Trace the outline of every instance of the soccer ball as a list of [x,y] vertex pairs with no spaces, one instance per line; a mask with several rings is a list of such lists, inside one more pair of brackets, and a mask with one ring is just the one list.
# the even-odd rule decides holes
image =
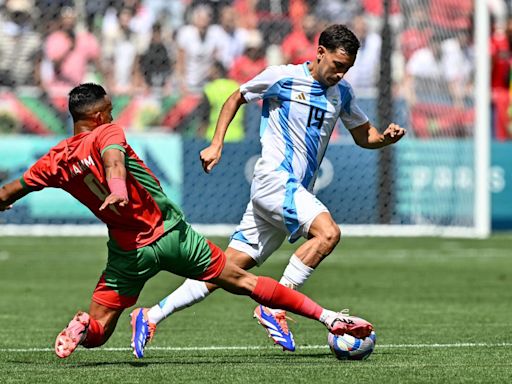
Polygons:
[[364,339],[359,339],[347,334],[339,336],[328,332],[328,343],[333,354],[340,360],[363,360],[369,357],[369,356],[374,350],[376,342],[376,335],[373,330],[370,335]]

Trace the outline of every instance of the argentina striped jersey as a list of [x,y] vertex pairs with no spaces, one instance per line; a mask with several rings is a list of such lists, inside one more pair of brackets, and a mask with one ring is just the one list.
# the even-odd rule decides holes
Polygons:
[[247,102],[263,99],[263,107],[260,128],[260,133],[262,148],[262,156],[256,165],[255,173],[282,170],[287,172],[306,188],[312,190],[323,157],[336,122],[339,117],[347,129],[352,129],[367,122],[368,118],[356,103],[352,88],[349,83],[343,80],[331,87],[324,86],[311,76],[307,62],[299,65],[270,66],[254,78],[241,86],[240,90]]

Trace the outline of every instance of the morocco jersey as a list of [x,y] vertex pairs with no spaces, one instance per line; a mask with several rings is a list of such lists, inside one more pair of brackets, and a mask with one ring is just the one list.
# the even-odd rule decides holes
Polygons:
[[247,102],[263,99],[263,108],[260,129],[262,156],[256,165],[255,173],[282,170],[287,172],[308,190],[312,189],[332,132],[339,117],[347,129],[352,129],[367,122],[368,118],[356,103],[351,85],[344,80],[331,87],[324,86],[311,76],[307,63],[296,65],[271,66],[254,78],[241,86],[240,90]]
[[[122,128],[115,124],[105,124],[90,132],[81,133],[62,141],[53,147],[25,172],[21,180],[25,187],[31,190],[40,190],[46,187],[59,188],[65,190],[90,209],[92,213],[107,225],[110,237],[124,250],[134,250],[150,244],[176,225],[183,216],[181,210],[167,198],[154,174],[149,170],[128,144]],[[102,154],[109,148],[116,148],[125,153],[125,164],[127,172],[126,180],[129,202],[125,207],[111,205],[103,210],[99,210],[106,197],[110,194],[103,165]]]

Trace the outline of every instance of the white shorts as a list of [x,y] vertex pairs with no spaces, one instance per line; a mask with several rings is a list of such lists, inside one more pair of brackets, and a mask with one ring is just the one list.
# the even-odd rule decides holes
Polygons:
[[286,236],[292,243],[303,236],[307,237],[312,222],[321,212],[328,212],[327,208],[311,193],[286,172],[275,171],[262,175],[255,175],[251,188],[251,199],[240,223],[231,238],[229,247],[246,253],[254,259],[258,265],[262,264],[282,243]]

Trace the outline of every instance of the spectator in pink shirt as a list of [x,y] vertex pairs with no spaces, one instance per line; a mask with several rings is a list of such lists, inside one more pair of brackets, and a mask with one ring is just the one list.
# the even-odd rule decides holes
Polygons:
[[[45,40],[43,49],[44,53],[43,61],[41,69],[41,80],[43,87],[52,99],[56,102],[59,109],[66,110],[66,105],[67,95],[70,89],[81,83],[85,80],[89,69],[88,65],[93,64],[97,73],[101,74],[100,55],[100,46],[95,36],[87,31],[77,31],[76,26],[76,15],[74,9],[66,7],[62,9],[60,16],[60,28],[50,34]],[[63,99],[65,104],[60,105]]]

